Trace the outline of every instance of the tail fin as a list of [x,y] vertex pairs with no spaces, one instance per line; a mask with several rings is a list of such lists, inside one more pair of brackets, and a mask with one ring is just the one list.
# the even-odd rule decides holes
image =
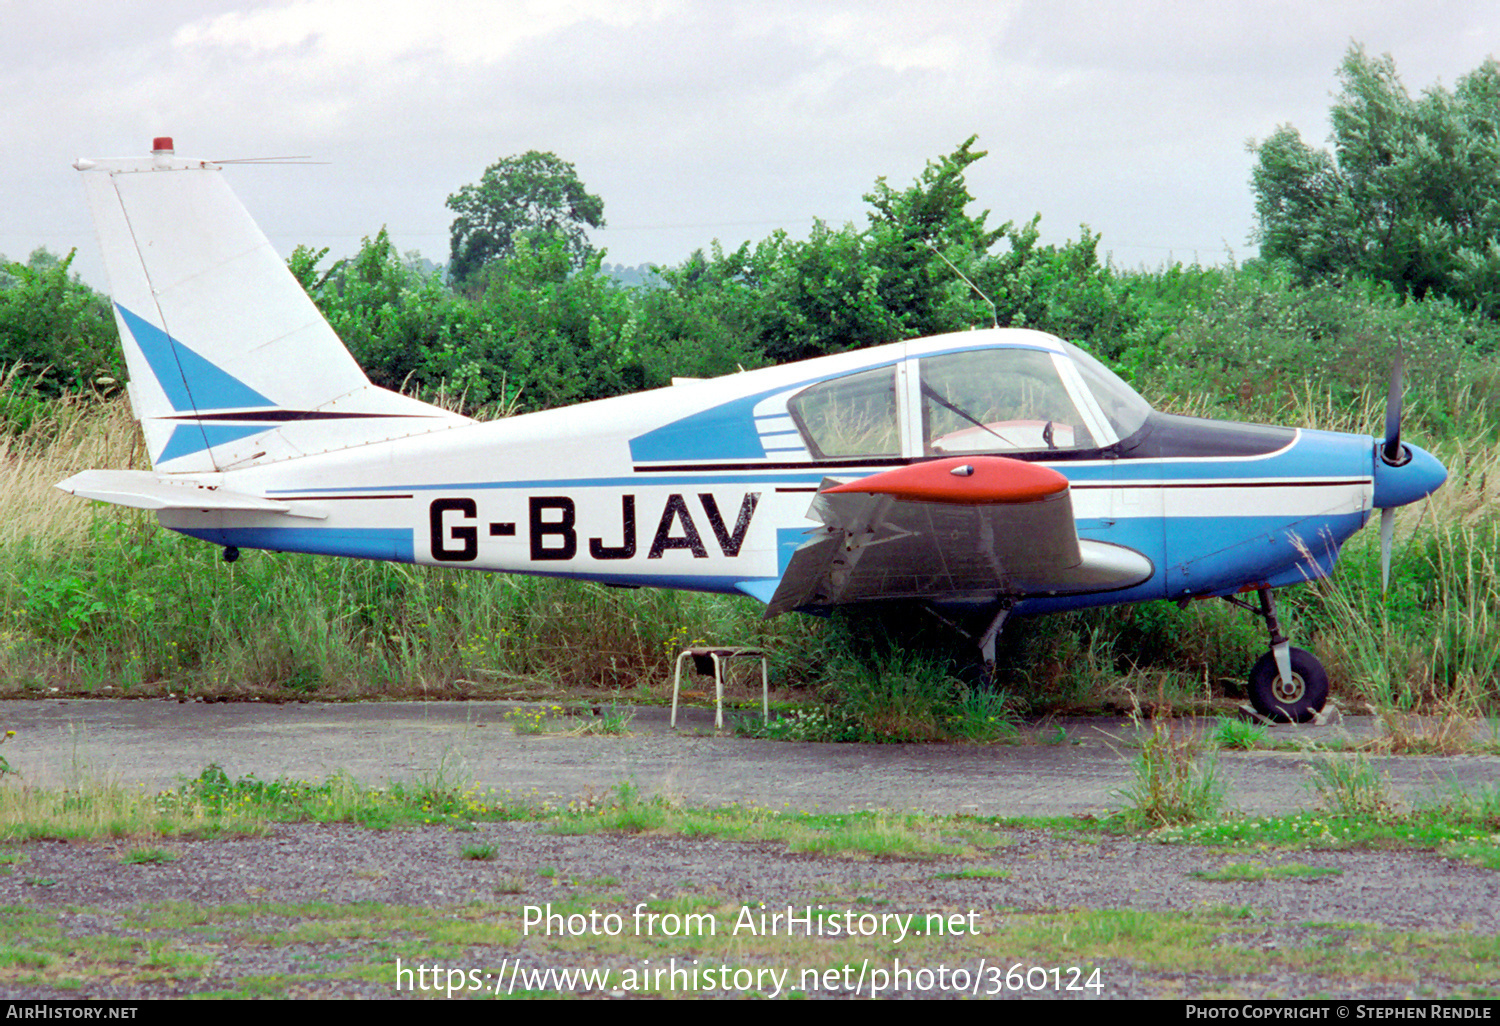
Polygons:
[[224,181],[218,165],[176,157],[170,139],[159,138],[151,158],[79,161],[102,247],[130,377],[130,399],[157,469],[169,472],[204,472],[234,469],[452,427],[468,419],[372,385]]

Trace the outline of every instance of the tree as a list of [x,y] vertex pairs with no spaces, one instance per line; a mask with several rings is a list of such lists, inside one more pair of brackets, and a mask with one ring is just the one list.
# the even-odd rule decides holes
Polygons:
[[[907,188],[897,192],[882,176],[864,200],[871,205],[869,237],[872,262],[879,267],[880,299],[900,320],[908,337],[961,329],[988,320],[989,309],[936,254],[940,253],[972,279],[977,268],[991,261],[990,248],[1013,231],[1010,221],[994,229],[985,226],[988,210],[971,217],[965,210],[973,200],[966,183],[965,170],[987,153],[970,149],[978,138],[973,135],[947,156],[928,162],[921,175]],[[984,307],[976,322],[974,303]]]
[[493,264],[484,275],[485,289],[479,300],[481,321],[493,330],[495,341],[482,352],[491,385],[503,378],[508,387],[520,388],[520,409],[550,408],[637,391],[645,385],[633,345],[634,319],[627,291],[619,288],[600,270],[601,253],[591,251],[580,266],[571,265],[562,237],[526,235],[519,238],[513,258]]
[[604,227],[603,200],[587,192],[573,165],[551,153],[529,152],[503,159],[487,168],[478,184],[466,185],[447,199],[446,206],[457,214],[450,229],[451,244],[449,273],[454,282],[467,282],[485,264],[514,255],[518,234],[545,234],[561,238],[574,267],[582,266],[591,249],[584,229]]
[[1359,276],[1389,283],[1401,294],[1419,299],[1431,294],[1447,296],[1500,317],[1500,75],[1500,66],[1493,58],[1459,80],[1453,93],[1436,85],[1414,100],[1401,83],[1391,56],[1372,58],[1357,44],[1349,49],[1339,70],[1341,90],[1331,110],[1333,153],[1309,147],[1292,126],[1282,126],[1265,142],[1250,145],[1258,159],[1252,175],[1262,257],[1286,262],[1303,282],[1331,276]]
[[[1011,220],[993,228],[986,224],[990,212],[966,213],[973,200],[966,181],[966,169],[987,154],[972,149],[977,137],[970,137],[950,154],[929,162],[920,176],[907,188],[897,192],[882,177],[864,198],[872,207],[866,237],[869,262],[878,268],[878,299],[899,323],[904,337],[924,336],[990,324],[1031,327],[1086,342],[1113,357],[1138,317],[1137,303],[1097,255],[1098,236],[1082,225],[1080,239],[1057,247],[1038,244],[1040,214],[1020,226]],[[973,281],[988,299],[981,298],[968,282]]]
[[75,254],[60,258],[44,249],[37,249],[26,263],[9,262],[0,256],[0,378],[17,373],[42,394],[55,395],[70,391],[86,391],[124,379],[124,366],[108,298],[97,294],[69,269]]
[[[483,348],[495,333],[480,318],[475,306],[454,295],[436,274],[424,274],[412,266],[423,262],[416,255],[400,256],[384,227],[373,237],[364,237],[359,252],[320,272],[318,266],[328,251],[298,246],[287,264],[372,382],[379,386],[431,398],[441,392],[451,399],[461,396],[466,405],[479,406],[497,398],[486,376],[492,368],[469,354]],[[493,376],[497,388],[503,374],[496,371]]]
[[[654,339],[716,337],[720,354],[734,353],[734,363],[783,362],[996,323],[1039,328],[1088,342],[1107,355],[1117,355],[1138,318],[1138,305],[1097,255],[1098,236],[1083,228],[1083,237],[1060,248],[1038,244],[1038,217],[1024,224],[986,225],[989,212],[967,213],[973,201],[965,177],[966,169],[986,154],[973,150],[973,136],[948,155],[931,161],[909,187],[896,190],[882,177],[865,197],[871,208],[866,230],[849,224],[837,229],[817,220],[805,241],[777,232],[761,242],[727,254],[716,246],[711,260],[699,253],[678,269],[662,274],[668,288],[647,303],[646,335]],[[979,296],[965,279],[974,282],[994,304]],[[714,361],[694,359],[699,367],[710,367]]]

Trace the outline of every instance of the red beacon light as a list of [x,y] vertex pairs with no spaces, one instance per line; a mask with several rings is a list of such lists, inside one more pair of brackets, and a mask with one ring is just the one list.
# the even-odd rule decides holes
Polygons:
[[152,153],[157,154],[165,153],[169,154],[174,152],[174,143],[172,137],[154,137],[152,145]]

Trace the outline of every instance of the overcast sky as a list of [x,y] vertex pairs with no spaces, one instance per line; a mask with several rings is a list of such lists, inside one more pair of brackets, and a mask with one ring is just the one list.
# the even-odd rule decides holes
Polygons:
[[1118,267],[1254,256],[1247,142],[1290,122],[1315,144],[1325,142],[1336,69],[1352,40],[1393,57],[1410,92],[1453,82],[1500,50],[1500,3],[1474,0],[1261,2],[1246,0],[1002,0],[924,3],[754,0],[151,0],[72,0],[56,4],[0,0],[0,120],[11,169],[0,177],[0,252],[17,260],[37,246],[81,252],[76,265],[94,285],[105,285],[73,159],[146,153],[153,135],[174,135],[180,155],[213,159],[306,154],[324,165],[231,168],[226,173],[249,209],[283,253],[302,242],[344,254],[386,224],[400,247],[445,262],[451,216],[443,200],[499,158],[535,149],[557,152],[604,201],[608,227],[593,236],[612,262],[674,264],[718,238],[730,247],[781,228],[802,235],[813,218],[865,225],[864,195],[880,175],[900,186],[972,134],[990,155],[969,170],[970,189],[993,223],[1042,215],[1043,240],[1061,243],[1089,224]]

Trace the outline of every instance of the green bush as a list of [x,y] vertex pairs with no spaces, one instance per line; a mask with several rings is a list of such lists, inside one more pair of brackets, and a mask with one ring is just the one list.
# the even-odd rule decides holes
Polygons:
[[89,288],[78,276],[70,273],[73,252],[60,259],[45,250],[36,250],[25,264],[0,260],[0,377],[22,370],[14,383],[28,386],[23,390],[8,389],[0,410],[0,418],[9,429],[29,427],[30,415],[22,413],[27,393],[53,397],[72,391],[110,390],[124,378],[123,358],[109,301]]

